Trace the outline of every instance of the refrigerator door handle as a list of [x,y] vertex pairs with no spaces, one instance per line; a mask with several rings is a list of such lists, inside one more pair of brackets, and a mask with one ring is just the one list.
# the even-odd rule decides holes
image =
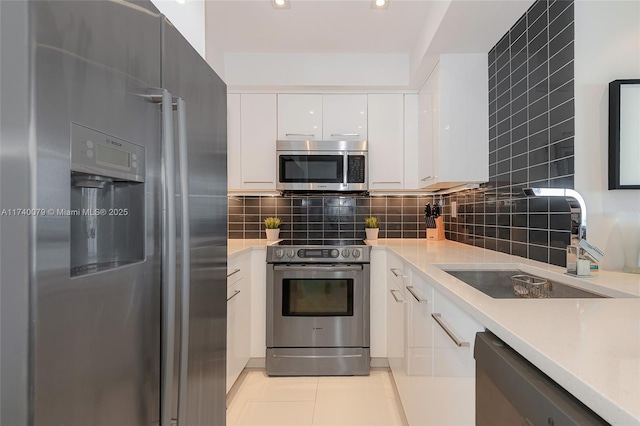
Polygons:
[[183,99],[177,98],[173,101],[177,107],[178,139],[178,150],[180,170],[180,184],[182,219],[181,227],[182,243],[181,309],[180,328],[180,338],[178,382],[178,426],[187,425],[186,415],[187,411],[187,377],[189,340],[190,272],[190,244],[189,205],[188,158],[186,124],[186,105]]
[[159,89],[158,96],[152,96],[153,101],[161,104],[162,120],[162,153],[163,210],[162,215],[163,224],[162,241],[162,277],[163,295],[162,318],[162,343],[161,390],[161,426],[171,426],[173,387],[176,292],[176,221],[175,198],[175,175],[173,129],[173,106],[171,93],[165,89]]

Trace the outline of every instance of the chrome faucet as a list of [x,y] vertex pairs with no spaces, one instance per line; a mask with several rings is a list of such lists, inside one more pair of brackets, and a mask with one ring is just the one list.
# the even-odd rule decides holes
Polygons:
[[580,212],[580,218],[579,223],[575,230],[573,226],[571,232],[571,243],[566,249],[566,258],[567,274],[582,277],[591,277],[591,262],[598,263],[605,254],[600,250],[586,241],[587,216],[586,204],[582,196],[576,191],[572,189],[558,188],[526,188],[522,190],[526,196],[547,197],[563,197],[571,204],[572,199],[578,203]]

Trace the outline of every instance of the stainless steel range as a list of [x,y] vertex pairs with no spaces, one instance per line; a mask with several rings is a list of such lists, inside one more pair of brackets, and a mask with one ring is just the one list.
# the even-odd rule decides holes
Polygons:
[[368,375],[370,368],[370,290],[370,248],[361,240],[335,240],[331,241],[284,241],[267,247],[267,300],[266,369],[267,375]]

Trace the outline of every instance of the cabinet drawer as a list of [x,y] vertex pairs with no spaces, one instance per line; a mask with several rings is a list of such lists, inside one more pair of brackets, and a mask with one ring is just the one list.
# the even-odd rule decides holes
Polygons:
[[244,275],[242,266],[240,265],[233,265],[229,264],[227,271],[227,287],[229,287],[242,279]]
[[388,257],[387,266],[387,275],[390,280],[395,283],[397,287],[401,289],[404,294],[406,291],[404,287],[405,283],[409,281],[408,271],[405,271],[405,266],[402,260],[398,257],[390,253],[389,253]]
[[472,377],[475,373],[475,367],[473,355],[473,346],[476,332],[483,331],[484,327],[463,311],[447,298],[438,292],[434,290],[434,305],[433,309],[434,331],[434,375],[450,377]]

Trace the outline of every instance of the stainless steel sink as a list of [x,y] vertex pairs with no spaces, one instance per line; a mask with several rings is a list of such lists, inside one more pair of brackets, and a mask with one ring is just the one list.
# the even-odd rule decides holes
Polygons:
[[[449,270],[444,271],[471,286],[493,298],[522,298],[515,294],[511,277],[515,275],[526,275],[537,277],[536,275],[525,272],[518,269],[502,270]],[[607,296],[577,288],[563,283],[547,279],[551,286],[547,292],[548,298],[609,298]]]

